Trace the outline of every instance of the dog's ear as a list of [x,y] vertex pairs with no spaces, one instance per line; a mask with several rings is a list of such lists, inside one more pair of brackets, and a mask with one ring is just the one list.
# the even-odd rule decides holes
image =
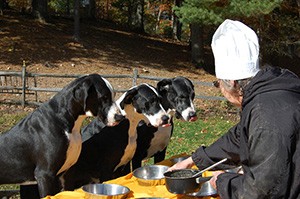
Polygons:
[[172,84],[172,80],[170,79],[163,79],[157,83],[157,89],[159,93],[164,92],[162,91],[166,91],[168,90],[170,85]]
[[83,101],[85,102],[88,96],[89,92],[91,92],[90,89],[92,83],[88,78],[87,80],[82,82],[83,83],[79,83],[75,88],[73,92],[73,94],[74,98],[78,101]]
[[194,90],[194,85],[190,79],[186,78],[185,78],[188,83],[189,83],[193,90]]
[[97,89],[93,80],[93,79],[88,76],[85,76],[78,79],[78,83],[75,89],[74,88],[73,97],[74,97],[76,101],[80,102],[83,106],[83,110],[86,112],[90,110],[93,115],[96,115],[96,109],[98,106],[97,93]]
[[97,114],[96,110],[99,105],[98,98],[97,100],[98,96],[97,91],[95,87],[96,86],[92,84],[92,85],[89,86],[87,90],[87,93],[84,99],[84,109],[85,113],[87,111],[91,111],[94,116]]
[[119,104],[120,104],[120,108],[123,109],[124,109],[125,104],[131,104],[132,102],[133,97],[137,94],[137,89],[135,88],[131,88],[133,89],[128,90],[124,95],[122,100],[121,100]]

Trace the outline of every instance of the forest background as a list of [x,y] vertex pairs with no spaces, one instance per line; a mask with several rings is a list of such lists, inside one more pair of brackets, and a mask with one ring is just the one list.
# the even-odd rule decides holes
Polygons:
[[210,73],[214,73],[212,56],[210,46],[211,37],[216,28],[224,19],[228,18],[242,21],[255,30],[259,36],[261,48],[261,59],[262,63],[269,63],[273,65],[289,68],[298,73],[296,69],[299,64],[300,56],[300,0],[200,0],[94,0],[0,0],[0,14],[3,14],[5,9],[13,9],[18,11],[22,14],[30,15],[42,23],[49,23],[53,17],[68,18],[74,21],[73,38],[75,42],[82,42],[80,26],[88,21],[94,21],[112,23],[124,30],[144,35],[149,35],[175,41],[189,45],[190,59],[194,67],[203,68]]

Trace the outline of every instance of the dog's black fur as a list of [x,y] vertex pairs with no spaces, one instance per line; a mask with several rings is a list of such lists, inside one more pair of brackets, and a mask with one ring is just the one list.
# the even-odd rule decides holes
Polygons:
[[47,102],[44,103],[33,112],[26,117],[8,131],[0,135],[0,184],[11,184],[22,183],[30,181],[36,181],[38,185],[39,196],[44,197],[48,195],[54,195],[60,191],[58,178],[58,174],[66,170],[74,164],[79,156],[81,148],[81,139],[80,130],[82,122],[86,116],[96,116],[107,125],[115,125],[123,118],[113,99],[114,96],[112,87],[107,80],[96,74],[92,74],[78,78],[65,87]]
[[142,120],[155,126],[160,126],[169,122],[169,118],[162,106],[159,100],[159,96],[154,87],[146,84],[142,84],[132,88],[122,95],[117,102],[127,118],[118,125],[113,127],[107,127],[97,120],[92,121],[83,131],[82,134],[85,140],[82,145],[82,149],[78,162],[66,172],[60,178],[64,185],[64,190],[73,190],[85,184],[92,183],[97,183],[109,180],[117,177],[123,174],[122,169],[132,158],[136,149],[136,128],[140,120]]
[[[180,118],[186,121],[194,121],[197,119],[196,112],[194,107],[193,102],[195,96],[194,87],[193,83],[187,78],[183,77],[176,77],[169,79],[164,79],[158,82],[157,87],[158,92],[162,97],[162,104],[165,110],[169,113],[173,112],[177,118]],[[157,163],[165,159],[166,150],[172,134],[173,130],[173,122],[171,117],[171,123],[172,125],[166,128],[156,127],[151,126],[144,124],[140,124],[137,129],[138,138],[137,139],[137,149],[135,154],[132,160],[132,168],[133,170],[141,166],[142,160],[154,157],[154,163]]]

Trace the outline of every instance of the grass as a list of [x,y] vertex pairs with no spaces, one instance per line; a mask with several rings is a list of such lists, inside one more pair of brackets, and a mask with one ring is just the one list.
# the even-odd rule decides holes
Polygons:
[[234,125],[234,121],[230,121],[221,116],[217,116],[206,120],[202,120],[200,119],[194,122],[190,123],[185,122],[177,120],[175,120],[174,125],[174,130],[172,138],[167,151],[167,158],[177,154],[186,153],[190,154],[201,145],[209,145],[225,133],[230,127]]

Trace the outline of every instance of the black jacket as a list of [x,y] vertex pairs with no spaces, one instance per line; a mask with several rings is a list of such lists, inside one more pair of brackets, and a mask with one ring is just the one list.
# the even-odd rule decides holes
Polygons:
[[[259,72],[246,87],[244,92],[240,122],[209,147],[199,147],[192,156],[193,160],[200,169],[207,167],[213,163],[226,157],[230,159],[226,164],[237,165],[242,165],[244,171],[244,175],[230,173],[226,173],[219,175],[217,182],[218,193],[222,199],[233,199],[284,198],[293,199],[300,198],[300,141],[299,137],[300,131],[300,80],[296,75],[285,69],[267,67]],[[224,169],[227,165],[221,165],[218,169]]]

